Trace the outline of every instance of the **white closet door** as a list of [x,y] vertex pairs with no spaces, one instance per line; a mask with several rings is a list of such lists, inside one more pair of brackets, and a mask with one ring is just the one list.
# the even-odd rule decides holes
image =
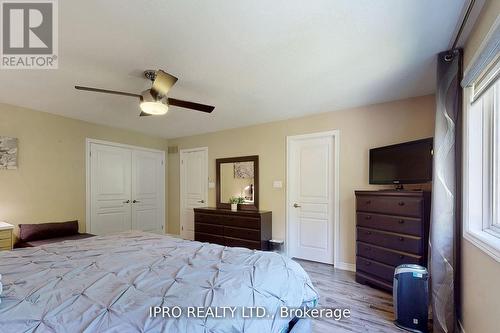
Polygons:
[[180,234],[182,238],[194,240],[195,233],[194,230],[194,208],[207,206],[208,194],[208,148],[194,148],[196,149],[181,150],[180,153],[180,186],[181,184],[180,195],[181,204],[180,210],[181,230]]
[[333,222],[334,184],[334,136],[329,133],[322,136],[304,136],[290,137],[288,145],[288,200],[289,250],[292,257],[331,264],[333,264],[334,254],[334,226]]
[[164,177],[163,154],[155,152],[134,150],[132,157],[132,229],[158,233],[163,233],[164,225]]
[[90,180],[91,202],[91,227],[89,232],[98,235],[120,232],[131,229],[130,201],[131,199],[131,162],[132,154],[130,149],[126,149],[98,144],[91,144]]

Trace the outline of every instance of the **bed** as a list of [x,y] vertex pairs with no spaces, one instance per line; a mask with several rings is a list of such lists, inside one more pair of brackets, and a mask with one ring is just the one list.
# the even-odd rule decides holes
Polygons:
[[[36,247],[0,253],[0,271],[3,287],[0,306],[0,332],[200,332],[233,332],[282,333],[290,331],[289,324],[294,318],[282,318],[278,314],[281,307],[315,306],[319,297],[306,272],[295,262],[279,254],[184,240],[167,236],[134,231],[108,236],[100,236],[78,241],[73,240]],[[199,318],[187,317],[187,310],[197,306],[203,309],[217,309],[230,306],[236,309],[233,315],[224,319],[208,316]],[[149,315],[154,306],[168,309],[177,305],[182,311],[182,315],[175,318]],[[264,307],[267,315],[263,318],[244,318],[244,311],[256,306]]]

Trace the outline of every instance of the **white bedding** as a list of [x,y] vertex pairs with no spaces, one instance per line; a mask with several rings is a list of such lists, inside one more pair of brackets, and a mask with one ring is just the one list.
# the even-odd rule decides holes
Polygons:
[[[298,307],[306,303],[315,303],[318,296],[307,274],[297,263],[276,253],[256,251],[240,248],[232,248],[140,232],[130,232],[109,236],[95,237],[78,241],[69,241],[32,248],[0,252],[0,273],[2,277],[3,289],[0,306],[0,332],[190,332],[250,332],[261,333],[286,332],[290,318],[280,318],[277,314],[281,306]],[[188,318],[184,315],[179,318],[150,317],[150,308],[154,306],[172,307],[179,306],[185,309],[192,306],[215,307],[238,306],[235,318]],[[240,308],[254,306],[265,307],[269,318],[242,318]]]

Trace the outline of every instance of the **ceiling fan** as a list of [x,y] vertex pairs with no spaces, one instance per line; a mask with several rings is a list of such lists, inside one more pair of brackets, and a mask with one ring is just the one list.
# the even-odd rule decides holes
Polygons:
[[162,70],[146,70],[143,75],[148,79],[152,81],[152,88],[144,91],[140,94],[96,88],[81,86],[75,86],[75,89],[80,90],[95,92],[113,94],[140,98],[140,104],[141,112],[138,116],[162,115],[167,114],[169,106],[175,106],[190,109],[207,113],[211,113],[215,107],[208,105],[166,97],[166,95],[173,85],[177,82],[178,78]]

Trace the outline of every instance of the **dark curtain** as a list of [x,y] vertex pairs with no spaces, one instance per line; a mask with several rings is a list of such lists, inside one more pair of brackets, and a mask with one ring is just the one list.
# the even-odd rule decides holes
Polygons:
[[460,85],[462,73],[462,50],[457,50],[443,52],[438,55],[436,101],[436,117],[434,143],[434,153],[432,205],[429,246],[429,267],[431,278],[431,302],[433,314],[433,326],[434,332],[455,332],[458,327],[457,311],[459,304],[460,252],[461,230],[461,173],[462,121],[462,89]]

